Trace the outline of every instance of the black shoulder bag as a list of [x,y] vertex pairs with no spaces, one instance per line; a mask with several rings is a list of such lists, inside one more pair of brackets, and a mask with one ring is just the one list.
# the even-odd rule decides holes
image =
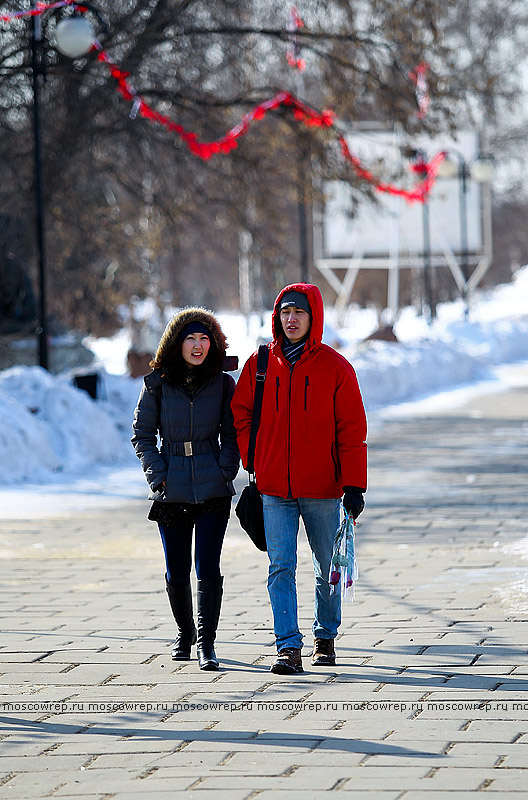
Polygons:
[[236,506],[235,511],[241,525],[257,548],[263,552],[267,550],[264,525],[262,497],[257,487],[254,466],[255,449],[257,434],[260,422],[264,386],[269,356],[269,350],[267,345],[260,345],[258,350],[256,379],[252,417],[248,449],[248,459],[247,470],[249,474],[249,484],[244,489]]

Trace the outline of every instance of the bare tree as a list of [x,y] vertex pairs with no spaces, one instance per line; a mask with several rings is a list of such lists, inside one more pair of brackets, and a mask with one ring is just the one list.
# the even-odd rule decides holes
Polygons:
[[[264,298],[268,301],[281,281],[298,275],[295,203],[301,195],[311,200],[313,165],[326,177],[347,177],[359,199],[369,196],[369,189],[337,155],[332,131],[308,130],[282,108],[256,124],[233,153],[204,162],[196,158],[177,136],[141,117],[129,118],[130,105],[117,94],[115,80],[94,53],[72,64],[50,47],[47,54],[47,79],[43,89],[45,175],[50,296],[53,317],[68,325],[95,333],[108,333],[119,324],[118,308],[134,295],[171,291],[176,303],[201,302],[216,306],[236,306],[238,230],[249,230],[262,255]],[[514,5],[521,24],[521,5],[500,0],[492,6],[488,0],[424,0],[363,0],[305,0],[299,7],[305,25],[296,32],[306,64],[303,98],[316,107],[331,107],[342,120],[377,119],[398,122],[410,135],[420,130],[454,129],[485,107],[487,115],[508,97],[512,86],[500,60],[491,57],[510,33],[510,22],[498,7]],[[221,136],[251,107],[282,89],[296,91],[295,75],[286,62],[288,7],[261,0],[117,0],[98,4],[110,27],[102,45],[130,75],[129,80],[150,105],[208,142]],[[31,242],[33,185],[28,23],[19,21],[7,30],[0,47],[0,206],[24,221],[20,238]],[[430,63],[431,111],[424,120],[418,119],[415,90],[409,74],[422,60]],[[483,58],[478,10],[494,21],[494,37]],[[47,34],[66,12],[47,13]],[[309,138],[309,156],[299,168],[300,153]]]

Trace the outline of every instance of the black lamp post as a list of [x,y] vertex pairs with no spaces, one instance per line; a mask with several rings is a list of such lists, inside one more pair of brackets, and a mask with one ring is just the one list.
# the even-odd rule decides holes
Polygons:
[[[45,369],[49,369],[48,322],[47,318],[46,263],[45,210],[43,196],[43,185],[41,145],[40,84],[45,75],[44,43],[42,33],[42,14],[37,14],[32,17],[31,58],[33,100],[34,175],[36,215],[36,242],[38,259],[39,307],[39,319],[36,331],[38,338],[38,364]],[[55,34],[55,46],[62,53],[72,58],[77,58],[85,54],[91,49],[94,39],[94,30],[88,21],[78,16],[72,16],[61,21],[57,26]],[[36,0],[31,0],[31,8],[35,9],[37,5]]]
[[299,160],[299,178],[301,195],[298,202],[299,226],[299,241],[301,274],[301,282],[308,283],[309,278],[308,273],[308,246],[307,237],[308,237],[307,226],[305,184],[306,178],[305,173],[307,158],[307,154],[302,142]]
[[[40,80],[44,73],[41,16],[36,14],[32,19],[31,54],[33,101],[34,166],[35,195],[36,211],[36,239],[38,258],[39,306],[39,324],[37,329],[38,343],[38,364],[45,369],[49,369],[48,346],[48,333],[46,303],[46,263],[44,217],[44,209],[42,191],[42,173],[40,119]],[[35,8],[36,2],[32,0],[31,7]]]
[[[309,278],[308,251],[307,209],[306,198],[306,168],[310,169],[309,144],[303,133],[300,134],[298,161],[298,176],[299,186],[298,213],[299,253],[301,272],[301,282],[308,283]],[[299,99],[303,99],[305,92],[304,77],[301,71],[297,69],[296,76],[296,94]]]

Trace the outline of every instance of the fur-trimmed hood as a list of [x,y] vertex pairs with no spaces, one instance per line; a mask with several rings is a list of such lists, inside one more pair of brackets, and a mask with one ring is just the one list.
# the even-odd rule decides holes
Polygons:
[[227,347],[227,340],[217,320],[212,312],[204,308],[198,307],[188,307],[180,311],[169,321],[161,338],[154,358],[150,365],[155,369],[162,368],[166,357],[175,345],[179,335],[185,326],[190,323],[198,321],[204,325],[210,332],[222,359],[224,358]]

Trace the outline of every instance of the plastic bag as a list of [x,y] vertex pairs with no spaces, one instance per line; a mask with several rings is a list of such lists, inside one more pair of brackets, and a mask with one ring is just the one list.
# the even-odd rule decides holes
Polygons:
[[359,575],[357,560],[355,554],[355,523],[352,516],[344,510],[343,520],[335,536],[331,561],[329,579],[331,594],[341,590],[343,600],[353,602],[355,583]]

